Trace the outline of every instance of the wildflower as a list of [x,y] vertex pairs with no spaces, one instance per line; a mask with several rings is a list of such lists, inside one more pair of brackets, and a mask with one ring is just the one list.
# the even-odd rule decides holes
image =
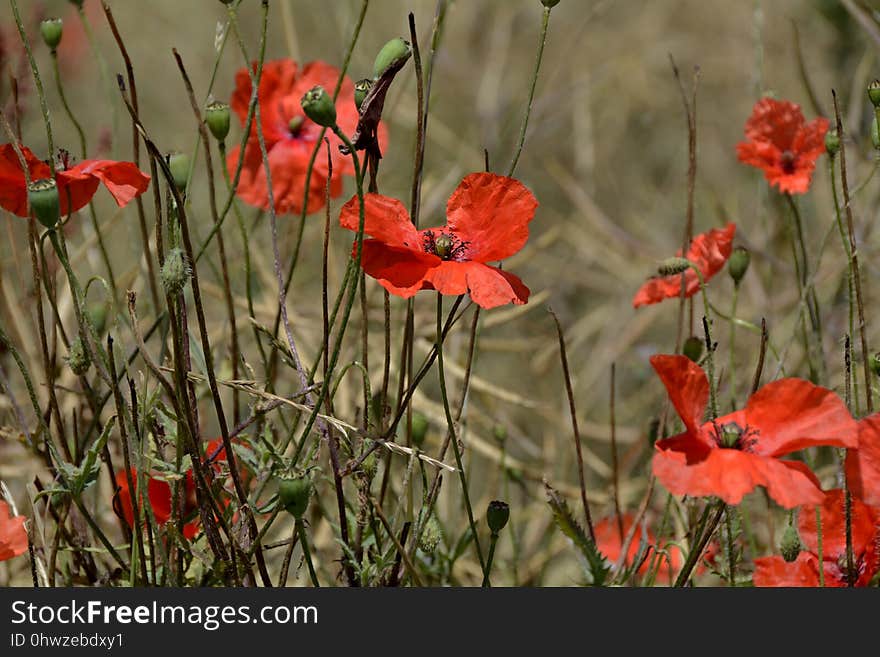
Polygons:
[[771,498],[784,507],[791,508],[805,504],[821,504],[824,494],[816,477],[803,462],[778,458],[805,447],[826,445],[851,448],[858,445],[857,424],[842,401],[833,392],[802,379],[786,378],[767,384],[750,397],[745,407],[709,422],[702,421],[709,396],[709,382],[702,369],[685,356],[658,355],[651,357],[651,363],[665,385],[671,401],[686,427],[683,434],[657,441],[653,461],[653,473],[668,490],[676,495],[715,496],[734,506],[758,485],[765,487]]
[[780,101],[767,97],[758,100],[743,130],[748,141],[737,144],[737,155],[741,162],[762,169],[769,184],[777,186],[780,192],[792,194],[801,194],[808,191],[816,160],[826,149],[824,138],[829,126],[828,120],[820,117],[807,124],[798,104],[787,101]]
[[[827,492],[819,507],[822,533],[822,554],[820,559],[816,514],[813,507],[805,507],[799,511],[798,526],[803,549],[794,561],[788,564],[782,556],[775,555],[755,559],[754,585],[761,587],[815,587],[820,585],[819,567],[824,571],[824,585],[831,587],[844,587],[849,585],[847,551],[844,490],[837,489]],[[854,586],[867,586],[880,568],[877,547],[880,536],[880,510],[872,508],[854,496],[851,505],[851,532],[853,564],[852,578]]]
[[[612,563],[616,563],[620,557],[622,546],[622,540],[618,523],[615,517],[607,517],[594,524],[594,530],[597,549]],[[630,567],[639,554],[643,540],[647,543],[648,547],[637,570],[638,574],[645,574],[657,564],[655,560],[656,538],[646,527],[638,526],[635,532],[629,546],[624,564],[624,568]],[[660,555],[657,570],[656,582],[667,582],[682,566],[681,554],[678,550],[674,550],[667,554]],[[623,534],[624,539],[632,527],[634,518],[632,514],[624,514],[621,519]]]
[[28,551],[28,536],[25,527],[25,516],[12,516],[10,506],[4,501],[0,499],[0,561],[4,561],[20,555]]
[[[724,229],[713,229],[708,232],[695,236],[688,249],[686,259],[700,270],[705,283],[723,268],[731,254],[732,244],[737,225],[729,222]],[[633,299],[633,307],[658,303],[668,298],[678,298],[681,293],[681,276],[685,278],[685,298],[694,295],[700,288],[699,278],[694,270],[689,268],[682,273],[656,276],[648,280],[638,291]],[[681,250],[676,253],[676,259],[681,259]]]
[[[263,68],[258,96],[261,116],[261,127],[268,156],[276,213],[301,213],[309,162],[322,128],[306,116],[300,102],[304,95],[318,84],[329,90],[335,89],[339,73],[337,68],[320,61],[310,62],[301,67],[291,60],[284,59],[266,62]],[[267,210],[269,206],[268,186],[255,121],[245,149],[240,179],[235,193],[247,204]],[[345,76],[336,101],[336,123],[344,133],[351,134],[356,128],[359,116],[354,101],[354,84]],[[332,171],[330,190],[332,198],[342,194],[343,176],[355,174],[351,158],[340,153],[338,147],[342,142],[330,130],[324,136],[329,140]],[[330,174],[326,155],[320,155],[315,159],[311,175],[307,212],[312,213],[324,207],[325,187]],[[229,105],[244,126],[246,122],[252,87],[247,69],[241,68],[236,75],[236,87]],[[227,160],[230,176],[234,176],[240,154],[240,147],[235,147],[228,153]],[[387,131],[382,123],[379,130],[380,143],[387,143]]]
[[874,414],[859,421],[858,426],[859,443],[857,449],[848,451],[846,462],[846,476],[853,495],[858,497],[868,504],[880,508],[880,414]]
[[[151,178],[139,170],[134,163],[108,160],[85,160],[72,167],[67,167],[67,154],[63,153],[61,167],[56,170],[55,181],[58,192],[61,215],[67,215],[80,209],[89,203],[101,183],[105,186],[119,206],[123,207],[146,190]],[[0,148],[0,207],[18,216],[26,217],[28,213],[28,191],[21,166],[12,144],[2,144]],[[38,159],[26,146],[20,146],[28,166],[30,179],[35,182],[51,178],[52,174],[49,165]]]
[[[365,233],[373,238],[363,240],[362,268],[391,293],[408,299],[423,289],[432,289],[446,295],[470,294],[473,301],[485,309],[509,303],[522,304],[527,302],[530,292],[518,277],[486,263],[515,255],[528,240],[528,226],[538,204],[533,194],[517,180],[489,173],[473,173],[465,177],[447,202],[447,225],[418,231],[400,201],[377,194],[365,195]],[[359,223],[359,200],[355,196],[341,209],[340,222],[344,228],[357,232]]]

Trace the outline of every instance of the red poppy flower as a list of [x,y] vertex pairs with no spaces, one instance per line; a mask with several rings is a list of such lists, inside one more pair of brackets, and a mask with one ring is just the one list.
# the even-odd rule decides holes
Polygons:
[[[147,481],[147,496],[157,524],[161,526],[167,523],[172,517],[172,489],[166,481],[150,476]],[[133,520],[132,495],[128,485],[128,479],[125,469],[117,472],[115,478],[118,489],[113,502],[114,509],[132,528]],[[191,469],[185,477],[182,492],[184,499],[182,514],[184,519],[196,512],[195,485]],[[199,521],[197,519],[186,524],[183,531],[185,538],[192,539],[198,532]],[[131,468],[131,476],[136,488],[138,484],[136,469]]]
[[[139,170],[134,163],[108,160],[85,160],[72,167],[56,170],[55,179],[59,194],[61,214],[66,215],[87,205],[96,192],[100,183],[104,184],[119,206],[123,207],[146,190],[151,178]],[[18,216],[26,217],[28,213],[28,196],[24,174],[12,144],[2,144],[0,148],[0,207]],[[21,146],[29,171],[29,175],[32,181],[47,179],[52,176],[50,166],[38,158],[27,147]]]
[[[301,213],[309,161],[322,128],[305,116],[301,106],[302,96],[315,85],[321,85],[330,92],[335,88],[339,75],[337,68],[320,61],[307,63],[301,68],[288,58],[264,63],[258,96],[260,106],[261,124],[269,161],[276,214]],[[236,195],[249,204],[267,210],[269,206],[267,181],[257,134],[257,125],[253,123],[246,148]],[[336,101],[337,124],[344,133],[352,134],[357,126],[359,116],[354,101],[354,85],[346,75]],[[324,135],[329,140],[333,172],[330,183],[331,197],[338,197],[342,192],[343,176],[355,174],[350,156],[339,153],[340,139],[329,130]],[[308,213],[315,212],[324,206],[325,189],[329,172],[326,155],[322,153],[315,160],[310,180]],[[244,125],[253,88],[246,67],[236,73],[236,88],[232,96],[230,106]],[[230,176],[234,176],[241,148],[235,147],[229,152],[227,160]],[[378,134],[381,149],[387,144],[387,129],[380,123]]]
[[24,525],[26,518],[22,516],[13,516],[9,505],[4,501],[0,500],[0,562],[20,555],[28,551],[28,536]]
[[777,186],[781,193],[800,194],[808,191],[816,161],[825,151],[824,138],[829,126],[828,120],[820,117],[807,124],[798,104],[787,101],[780,101],[766,97],[761,99],[754,105],[752,113],[746,123],[744,132],[747,140],[736,145],[740,162],[762,169],[769,184]]
[[846,467],[846,474],[850,488],[854,496],[858,497],[868,504],[880,508],[880,413],[859,420],[859,441],[858,448],[847,452]]
[[[594,525],[596,544],[600,552],[607,558],[610,563],[616,563],[620,556],[622,545],[619,526],[615,517],[602,519]],[[638,555],[643,535],[649,546],[644,560],[638,569],[638,574],[645,574],[651,569],[656,567],[654,550],[656,545],[656,539],[649,529],[644,532],[641,526],[636,529],[628,550],[625,562],[625,568],[631,566]],[[655,581],[659,583],[668,583],[682,565],[681,553],[674,545],[668,553],[659,556],[660,562]],[[622,520],[624,538],[631,529],[634,518],[632,514],[624,514]]]
[[[391,293],[408,299],[423,289],[432,289],[446,295],[470,294],[473,301],[485,309],[509,303],[522,304],[527,302],[530,292],[518,277],[485,263],[505,259],[521,250],[528,238],[528,227],[538,203],[533,194],[517,180],[489,173],[473,173],[465,177],[450,197],[447,206],[447,225],[417,231],[402,203],[386,196],[371,194],[365,195],[365,233],[374,239],[363,240],[362,268]],[[359,223],[359,202],[355,196],[341,209],[340,222],[344,228],[357,232]]]
[[[730,256],[736,228],[736,224],[730,223],[723,229],[714,229],[694,237],[687,252],[686,258],[698,268],[706,282],[722,269]],[[669,298],[679,298],[681,291],[681,274],[667,276],[657,276],[650,279],[640,288],[633,299],[633,307],[657,303]],[[696,273],[690,268],[683,273],[685,280],[685,296],[690,297],[700,290],[700,282]],[[681,256],[681,250],[677,250],[676,256]]]
[[826,445],[851,448],[858,444],[857,426],[843,402],[833,392],[802,379],[786,378],[767,384],[750,397],[745,408],[723,416],[712,422],[702,422],[709,397],[709,382],[702,369],[685,356],[658,355],[651,357],[651,363],[665,385],[671,401],[686,427],[683,434],[657,441],[653,461],[653,473],[669,491],[676,495],[717,496],[733,506],[757,486],[764,486],[771,497],[783,507],[790,508],[806,504],[821,504],[824,496],[817,478],[803,462],[782,460],[778,458],[805,447]]
[[[779,555],[755,559],[754,585],[764,587],[814,587],[820,585],[819,574],[818,535],[814,507],[805,507],[799,512],[798,529],[803,549],[794,562],[788,563]],[[822,553],[821,566],[824,572],[825,585],[829,587],[843,587],[848,585],[847,573],[845,505],[844,490],[837,489],[828,492],[819,508],[822,522]],[[855,586],[867,586],[880,567],[878,552],[880,545],[880,510],[873,509],[853,496],[851,508],[851,529]]]

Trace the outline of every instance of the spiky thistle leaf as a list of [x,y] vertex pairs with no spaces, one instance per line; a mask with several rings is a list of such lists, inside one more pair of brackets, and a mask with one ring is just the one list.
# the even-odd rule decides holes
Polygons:
[[556,524],[565,536],[569,538],[584,558],[586,565],[585,571],[589,578],[589,584],[596,586],[603,586],[610,569],[605,557],[598,549],[595,543],[584,531],[574,518],[564,498],[545,481],[544,485],[548,496],[548,503],[553,513]]

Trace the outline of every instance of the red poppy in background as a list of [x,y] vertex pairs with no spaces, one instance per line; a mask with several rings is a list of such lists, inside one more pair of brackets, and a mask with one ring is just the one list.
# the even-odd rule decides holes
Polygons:
[[[596,544],[600,552],[613,564],[620,558],[622,543],[619,526],[615,517],[602,519],[594,525]],[[655,556],[656,537],[648,530],[644,531],[640,525],[635,532],[627,553],[624,567],[630,567],[638,555],[643,535],[649,546],[645,554],[645,558],[638,569],[638,574],[646,574],[650,569],[657,567]],[[664,554],[659,557],[660,563],[657,569],[656,582],[661,583],[669,582],[674,574],[678,572],[682,565],[681,555],[677,548],[673,548],[668,555]],[[622,518],[622,526],[624,539],[631,529],[634,518],[632,514],[624,514]]]
[[[80,209],[89,203],[101,183],[105,186],[119,206],[123,207],[148,188],[150,177],[139,170],[134,163],[108,160],[85,160],[74,166],[56,169],[55,180],[58,188],[61,214],[66,215]],[[28,213],[28,195],[24,173],[12,144],[2,144],[0,148],[0,207],[18,216],[26,217]],[[52,174],[50,166],[38,158],[26,147],[20,146],[28,166],[30,179],[34,181],[51,178]]]
[[[527,302],[530,292],[518,277],[486,263],[510,257],[522,249],[528,238],[528,227],[538,203],[533,194],[518,180],[489,173],[473,173],[465,177],[450,197],[447,206],[447,225],[417,231],[403,205],[395,199],[377,194],[365,195],[365,233],[374,239],[363,240],[362,268],[391,293],[408,299],[423,289],[436,290],[445,296],[469,293],[473,301],[485,309],[509,303],[522,304]],[[345,228],[357,232],[359,223],[359,202],[355,196],[341,209],[340,224]]]
[[25,527],[25,516],[13,516],[9,505],[4,501],[0,499],[0,562],[20,555],[28,551],[28,536]]
[[858,448],[847,452],[846,467],[846,475],[852,494],[870,505],[880,508],[880,413],[859,420],[859,441]]
[[778,457],[807,447],[824,445],[851,448],[858,445],[858,426],[840,398],[831,391],[803,379],[785,378],[767,384],[750,397],[745,408],[704,423],[703,418],[709,397],[709,382],[703,370],[686,356],[656,355],[650,361],[666,387],[670,400],[686,426],[685,433],[655,442],[653,473],[668,490],[676,495],[717,496],[733,506],[757,486],[764,486],[771,497],[784,508],[823,503],[824,494],[816,477],[804,462],[782,460]]
[[[322,128],[304,115],[300,100],[314,85],[321,85],[331,94],[341,73],[337,68],[320,61],[310,62],[300,68],[295,61],[284,59],[266,62],[263,67],[258,96],[260,105],[261,125],[268,157],[276,213],[301,213],[309,161]],[[250,205],[267,210],[269,206],[268,189],[255,121],[246,146],[240,179],[236,191],[238,196]],[[354,101],[354,85],[346,75],[336,101],[337,124],[344,133],[351,134],[355,131],[359,117]],[[351,157],[339,152],[340,139],[329,130],[324,134],[330,143],[332,174],[330,185],[331,197],[342,194],[343,176],[355,174]],[[310,180],[308,214],[324,207],[325,189],[329,172],[326,154],[321,153],[315,160]],[[232,95],[230,106],[245,126],[252,89],[247,68],[241,68],[236,75],[236,88]],[[227,156],[229,175],[234,177],[241,150],[237,145]],[[378,133],[380,148],[384,149],[387,142],[387,130],[381,122]]]
[[[697,235],[692,241],[685,257],[699,269],[706,282],[722,269],[730,256],[736,228],[736,224],[730,223],[723,229],[713,229],[708,232]],[[657,303],[669,298],[678,298],[681,293],[681,276],[685,277],[685,297],[690,297],[700,290],[700,282],[696,272],[689,268],[684,273],[667,276],[657,276],[650,279],[640,288],[633,299],[633,307]],[[681,250],[677,250],[676,256],[681,256]]]
[[[820,585],[819,572],[818,537],[815,511],[813,507],[806,507],[800,510],[798,521],[798,529],[803,548],[795,561],[788,563],[779,555],[755,559],[754,585],[761,587],[815,587]],[[822,522],[822,553],[821,566],[824,572],[825,587],[844,587],[848,585],[847,573],[845,503],[844,490],[837,489],[828,492],[819,508]],[[878,549],[880,545],[880,510],[873,509],[853,496],[851,508],[851,529],[855,586],[867,586],[880,568]]]
[[747,140],[737,145],[737,155],[741,162],[762,169],[769,184],[777,186],[780,192],[792,194],[801,194],[808,191],[816,161],[825,151],[824,138],[829,126],[828,119],[819,117],[807,124],[798,104],[764,97],[755,104],[751,115],[746,123],[744,132]]

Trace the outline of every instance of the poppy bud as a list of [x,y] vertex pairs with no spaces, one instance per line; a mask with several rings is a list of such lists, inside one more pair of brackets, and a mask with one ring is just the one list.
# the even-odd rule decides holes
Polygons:
[[493,534],[498,534],[506,525],[509,519],[509,508],[508,504],[502,501],[494,500],[489,503],[486,516],[489,527]]
[[541,0],[542,4],[547,8],[550,9],[556,6],[560,1],[561,0]]
[[208,104],[205,111],[205,121],[213,136],[220,142],[224,141],[229,132],[230,126],[230,108],[227,103],[220,101],[215,101]]
[[401,59],[405,59],[409,57],[411,53],[411,44],[402,38],[398,37],[387,42],[378,53],[374,62],[374,75],[377,80],[389,66]]
[[369,454],[364,460],[361,465],[361,469],[368,480],[372,480],[378,472],[378,458],[375,451]]
[[684,272],[690,268],[690,261],[685,258],[679,257],[672,257],[661,262],[658,268],[658,274],[662,276],[668,276],[680,274]]
[[829,130],[825,136],[825,143],[826,151],[830,156],[834,156],[839,152],[840,146],[840,139],[836,130]]
[[59,18],[47,18],[40,23],[40,32],[44,41],[51,51],[55,51],[61,40],[63,29],[63,21]]
[[185,255],[181,249],[175,248],[168,253],[161,269],[160,276],[163,287],[166,293],[170,296],[175,297],[181,293],[189,279],[191,271]]
[[703,340],[695,336],[690,336],[685,340],[683,347],[683,354],[693,362],[698,363],[702,355],[704,344]]
[[428,419],[422,414],[415,411],[412,416],[411,431],[412,444],[420,448],[424,442],[429,425]]
[[191,161],[188,154],[180,152],[172,152],[167,157],[167,162],[173,178],[174,184],[177,189],[181,193],[185,191],[189,174]]
[[797,559],[802,547],[798,532],[794,526],[789,524],[784,531],[780,544],[780,550],[784,560],[789,563],[793,562]]
[[316,85],[303,96],[301,100],[301,106],[308,118],[321,126],[332,128],[336,123],[336,109],[332,99],[322,86]]
[[282,479],[279,485],[278,496],[279,504],[292,515],[298,519],[302,518],[308,506],[309,500],[311,493],[311,481],[307,476],[288,479]]
[[876,376],[880,377],[880,352],[876,352],[871,356],[870,361],[870,366],[872,370]]
[[28,198],[32,212],[43,225],[51,229],[57,224],[60,217],[60,206],[57,185],[54,179],[48,178],[31,182],[28,188]]
[[89,320],[97,333],[102,335],[106,326],[109,309],[107,304],[95,304],[88,307],[86,311]]
[[425,554],[434,554],[443,537],[442,529],[435,516],[432,515],[426,524],[419,541],[419,547]]
[[74,374],[81,376],[87,373],[91,364],[91,360],[88,352],[81,338],[77,337],[70,345],[68,359],[68,363]]
[[733,250],[728,262],[728,271],[736,286],[738,286],[748,269],[750,262],[750,253],[745,247],[738,247]]
[[354,90],[354,100],[356,108],[359,110],[370,91],[373,85],[373,81],[368,78],[364,78],[355,83]]
[[492,428],[494,438],[500,443],[505,443],[508,434],[507,429],[504,425],[496,424]]
[[875,108],[880,108],[880,80],[875,79],[868,85],[867,92],[869,98],[871,102]]

